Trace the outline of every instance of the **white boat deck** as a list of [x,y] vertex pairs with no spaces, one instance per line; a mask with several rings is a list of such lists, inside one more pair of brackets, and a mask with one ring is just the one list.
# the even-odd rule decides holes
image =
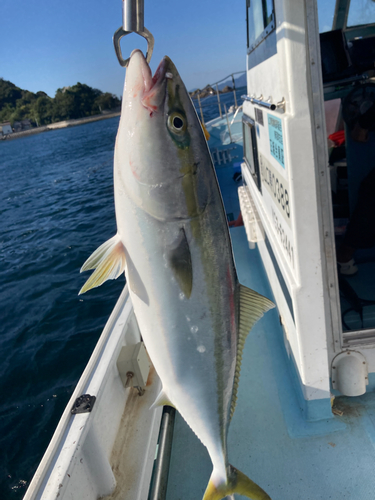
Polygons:
[[[330,499],[373,500],[375,496],[375,393],[371,392],[357,398],[337,397],[334,406],[342,415],[332,415],[332,419],[315,422],[306,422],[295,395],[293,374],[284,347],[282,330],[276,308],[267,313],[255,326],[248,337],[244,351],[237,407],[230,427],[228,443],[230,462],[266,490],[273,500],[325,500]],[[181,417],[177,413],[174,430],[171,463],[168,481],[167,500],[196,500],[202,497],[212,470],[212,465],[206,450]],[[244,227],[230,229],[238,274],[241,282],[272,299],[272,295],[258,250],[249,248]],[[236,200],[238,184],[232,179],[234,170],[232,165],[242,160],[242,142],[237,142],[232,153],[239,156],[217,170],[227,212],[237,218],[239,208]],[[218,119],[213,121],[208,128],[210,132],[214,130],[209,144],[211,148],[225,149],[234,145],[220,143],[220,135],[227,122]],[[240,133],[241,123],[238,116],[232,130],[235,137]]]

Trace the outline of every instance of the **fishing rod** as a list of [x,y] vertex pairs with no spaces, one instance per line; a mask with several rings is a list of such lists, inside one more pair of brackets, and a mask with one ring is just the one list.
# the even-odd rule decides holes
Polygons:
[[131,58],[123,59],[120,43],[120,40],[125,36],[131,33],[135,33],[146,39],[147,43],[147,50],[146,57],[147,63],[150,63],[151,58],[154,46],[154,38],[150,31],[144,26],[144,0],[123,0],[123,24],[115,33],[113,37],[114,48],[119,62],[122,67],[127,67]]

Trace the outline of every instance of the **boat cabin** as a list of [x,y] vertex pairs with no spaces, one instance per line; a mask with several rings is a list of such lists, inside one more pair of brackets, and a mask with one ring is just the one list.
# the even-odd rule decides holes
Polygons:
[[369,0],[305,1],[252,0],[247,2],[247,94],[243,109],[244,161],[242,168],[245,190],[242,205],[249,240],[257,242],[276,301],[284,333],[284,343],[295,378],[297,391],[309,421],[330,417],[332,395],[358,396],[375,388],[375,81],[375,3]]

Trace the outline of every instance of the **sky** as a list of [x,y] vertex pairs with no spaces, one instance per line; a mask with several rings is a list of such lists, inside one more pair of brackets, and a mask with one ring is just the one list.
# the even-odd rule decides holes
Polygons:
[[[122,96],[125,72],[118,62],[114,51],[112,39],[114,33],[122,24],[122,0],[0,0],[0,78],[10,81],[19,87],[34,92],[43,91],[53,98],[57,89],[80,82],[95,88]],[[173,60],[188,90],[218,81],[233,72],[245,70],[246,60],[246,0],[144,0],[145,26],[155,37],[155,46],[150,66],[154,72],[163,56],[167,55]],[[121,40],[122,53],[125,59],[136,47],[146,52],[146,40],[132,33]]]

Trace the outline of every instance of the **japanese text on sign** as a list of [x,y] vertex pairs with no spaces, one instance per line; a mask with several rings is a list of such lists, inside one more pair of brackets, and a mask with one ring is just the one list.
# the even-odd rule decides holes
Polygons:
[[283,141],[282,124],[280,119],[271,115],[268,115],[269,140],[270,144],[270,151],[271,155],[275,158],[282,167],[285,168],[284,161],[284,150]]
[[259,152],[259,161],[262,184],[272,196],[272,198],[278,208],[289,226],[291,225],[290,221],[291,217],[291,210],[289,196],[289,189],[287,180],[277,172],[277,171],[265,157]]
[[294,268],[294,252],[293,245],[291,242],[290,237],[288,237],[288,232],[284,229],[283,225],[282,220],[279,219],[277,214],[272,207],[272,217],[276,233],[278,236],[282,246],[287,256],[292,267]]

